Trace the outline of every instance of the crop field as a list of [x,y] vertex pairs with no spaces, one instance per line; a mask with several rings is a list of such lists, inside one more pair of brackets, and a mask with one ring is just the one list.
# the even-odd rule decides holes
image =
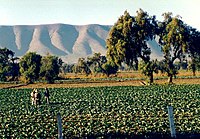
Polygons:
[[[62,118],[62,131],[64,138],[69,138],[92,137],[96,138],[119,137],[125,137],[129,138],[134,136],[149,138],[153,135],[170,136],[169,121],[168,122],[167,106],[171,105],[174,109],[175,126],[177,134],[181,135],[188,134],[200,134],[200,85],[159,85],[155,86],[126,86],[104,87],[67,88],[49,88],[50,94],[50,105],[45,104],[43,93],[42,94],[42,104],[38,106],[31,105],[30,96],[31,89],[0,89],[0,138],[50,138],[48,139],[58,138],[57,113],[60,113]],[[39,88],[39,92],[44,92],[44,88]]]

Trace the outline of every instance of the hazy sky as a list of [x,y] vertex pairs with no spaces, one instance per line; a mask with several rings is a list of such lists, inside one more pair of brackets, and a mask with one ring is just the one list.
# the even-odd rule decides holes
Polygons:
[[136,15],[136,11],[140,8],[149,13],[149,15],[156,15],[157,19],[161,21],[163,20],[162,13],[167,12],[171,12],[175,15],[180,15],[183,21],[192,26],[200,30],[200,0],[0,0],[0,25],[26,25],[45,24],[60,23],[77,25],[94,24],[113,25],[117,20],[119,16],[123,14],[126,9],[131,15]]

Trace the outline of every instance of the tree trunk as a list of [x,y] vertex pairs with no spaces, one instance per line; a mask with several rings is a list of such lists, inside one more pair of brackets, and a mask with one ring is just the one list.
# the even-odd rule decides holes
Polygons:
[[173,76],[174,75],[170,75],[169,77],[168,75],[168,83],[170,84],[174,82],[172,82]]
[[194,69],[193,72],[193,76],[196,76],[196,73]]
[[135,69],[137,72],[138,68],[138,61],[136,59],[135,64]]
[[192,74],[194,75],[192,76],[196,76],[196,72],[194,70]]
[[153,72],[149,77],[149,84],[151,85],[153,82]]
[[196,64],[194,64],[198,61],[195,60],[195,55],[193,54],[191,58],[192,58],[192,59],[191,63],[192,61],[191,66],[193,74],[193,76],[196,76]]

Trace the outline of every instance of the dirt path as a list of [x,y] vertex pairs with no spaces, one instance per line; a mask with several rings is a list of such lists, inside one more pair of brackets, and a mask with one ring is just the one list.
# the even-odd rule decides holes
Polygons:
[[[130,81],[95,81],[85,82],[87,81],[81,82],[73,82],[63,83],[47,84],[43,83],[29,84],[28,85],[24,84],[0,84],[0,88],[34,88],[42,88],[46,87],[51,88],[62,88],[79,87],[88,87],[105,86],[140,86],[144,84],[141,84],[141,80],[132,80]],[[200,84],[200,79],[198,78],[194,78],[196,79],[175,79],[173,80],[174,84]],[[165,79],[161,79],[163,80],[155,80],[154,83],[159,84],[166,84],[167,80]]]

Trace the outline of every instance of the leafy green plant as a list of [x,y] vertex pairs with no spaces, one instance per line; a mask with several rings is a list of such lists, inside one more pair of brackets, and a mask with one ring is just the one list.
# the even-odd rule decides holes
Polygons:
[[[57,138],[57,123],[56,116],[59,111],[61,113],[63,129],[63,134],[65,138],[86,137],[104,137],[118,135],[126,135],[130,136],[135,135],[143,135],[149,133],[157,133],[170,135],[167,108],[168,105],[173,106],[174,110],[175,125],[177,133],[200,133],[200,121],[199,117],[200,113],[200,85],[178,85],[156,86],[145,86],[107,87],[77,88],[49,88],[50,94],[50,105],[47,106],[42,95],[42,105],[38,106],[31,105],[30,98],[31,89],[0,89],[0,100],[1,104],[0,111],[0,138]],[[37,89],[42,92],[44,89]]]

